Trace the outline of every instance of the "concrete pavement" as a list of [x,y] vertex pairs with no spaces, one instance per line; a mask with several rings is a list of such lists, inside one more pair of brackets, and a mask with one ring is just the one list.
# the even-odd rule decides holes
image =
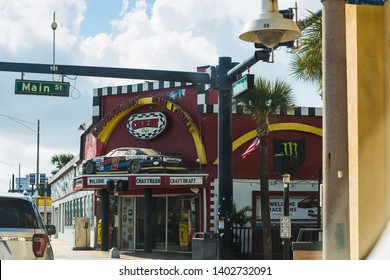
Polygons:
[[120,251],[119,258],[111,258],[108,251],[93,250],[74,250],[73,245],[66,241],[58,239],[52,238],[51,240],[51,244],[53,248],[55,260],[149,260],[191,260],[192,256],[191,252],[158,252],[146,253],[142,251]]

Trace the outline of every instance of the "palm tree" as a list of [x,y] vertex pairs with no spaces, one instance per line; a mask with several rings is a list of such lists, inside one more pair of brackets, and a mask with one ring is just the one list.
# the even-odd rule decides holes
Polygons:
[[257,128],[256,126],[257,135],[260,140],[260,174],[261,196],[261,209],[263,237],[264,257],[266,259],[272,259],[272,250],[271,227],[269,201],[268,157],[268,147],[269,121],[272,117],[282,112],[286,112],[290,110],[294,107],[293,102],[292,87],[286,83],[278,79],[273,83],[261,78],[256,78],[255,82],[254,89],[235,98],[233,102],[233,107],[241,106],[244,112],[252,115],[257,122]]
[[299,23],[299,25],[302,31],[302,36],[299,42],[299,49],[295,52],[295,56],[291,62],[291,70],[292,76],[298,80],[315,83],[321,95],[322,95],[322,11],[315,12],[317,13],[310,12],[310,15],[305,19]]
[[74,158],[74,155],[72,154],[61,154],[57,155],[53,155],[51,158],[51,162],[54,166],[55,164],[56,169],[51,172],[53,175],[55,174],[70,161]]
[[237,208],[237,204],[235,203],[233,203],[232,212],[232,217],[233,225],[241,227],[243,227],[247,225],[247,223],[252,222],[254,221],[254,217],[252,215],[248,215],[245,213],[253,211],[251,210],[253,209],[249,206],[245,206],[239,209]]

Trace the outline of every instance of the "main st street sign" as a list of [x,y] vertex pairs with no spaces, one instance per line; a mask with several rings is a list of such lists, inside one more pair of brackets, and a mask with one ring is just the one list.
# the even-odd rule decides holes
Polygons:
[[55,96],[59,96],[68,97],[69,95],[69,82],[54,82],[42,81],[20,80],[15,80],[15,94],[39,95]]

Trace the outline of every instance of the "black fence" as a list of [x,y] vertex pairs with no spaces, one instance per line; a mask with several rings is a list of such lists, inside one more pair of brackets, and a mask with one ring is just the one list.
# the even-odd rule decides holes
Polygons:
[[[263,233],[261,227],[233,227],[234,257],[237,259],[264,259],[263,252]],[[272,228],[272,240],[273,260],[279,260],[283,259],[283,239],[280,238],[280,228]],[[292,236],[290,241],[292,242],[296,241],[299,231],[303,227],[295,227],[291,229],[291,234]],[[305,227],[311,227],[306,225]],[[292,251],[290,255],[292,256]]]

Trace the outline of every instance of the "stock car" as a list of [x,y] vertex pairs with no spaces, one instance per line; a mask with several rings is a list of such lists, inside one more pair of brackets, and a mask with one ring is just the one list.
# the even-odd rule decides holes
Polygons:
[[113,150],[106,155],[89,159],[83,163],[83,173],[86,174],[109,173],[130,173],[134,174],[141,173],[155,173],[159,172],[166,173],[182,172],[186,173],[188,170],[185,165],[181,156],[173,154],[162,153],[153,149],[129,147],[122,147]]

